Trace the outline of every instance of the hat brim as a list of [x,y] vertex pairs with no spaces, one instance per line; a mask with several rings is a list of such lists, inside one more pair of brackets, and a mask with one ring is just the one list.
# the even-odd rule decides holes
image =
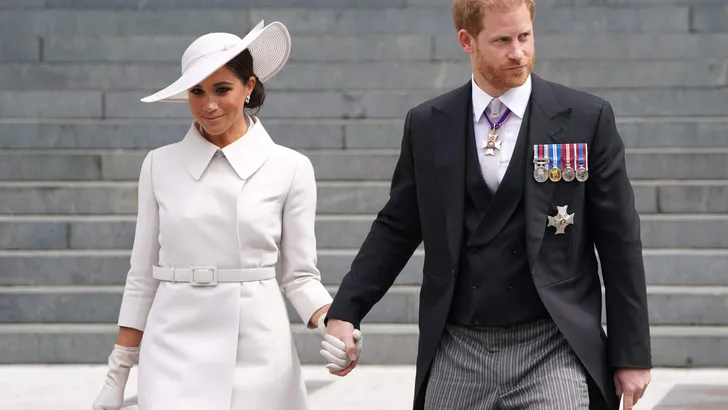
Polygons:
[[209,54],[193,64],[172,84],[156,93],[141,99],[142,102],[187,102],[189,89],[200,83],[242,52],[247,48],[251,53],[253,60],[253,71],[261,82],[266,82],[277,74],[283,67],[289,58],[291,49],[291,39],[287,28],[281,22],[274,22],[262,28],[262,21],[237,44],[230,49]]

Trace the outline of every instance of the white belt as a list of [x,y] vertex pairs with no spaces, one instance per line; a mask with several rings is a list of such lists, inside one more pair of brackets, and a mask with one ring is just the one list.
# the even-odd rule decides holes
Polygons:
[[219,269],[213,266],[192,266],[188,268],[170,268],[153,266],[153,278],[158,280],[179,283],[188,283],[193,286],[215,286],[219,283],[249,282],[273,279],[276,277],[275,267],[266,267],[242,269]]

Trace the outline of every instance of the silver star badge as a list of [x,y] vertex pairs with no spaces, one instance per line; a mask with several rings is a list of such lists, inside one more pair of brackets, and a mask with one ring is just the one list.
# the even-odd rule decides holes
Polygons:
[[558,213],[554,216],[548,216],[548,227],[555,227],[556,229],[555,234],[565,234],[565,230],[567,226],[573,224],[574,213],[568,215],[567,211],[568,205],[566,206],[557,206]]

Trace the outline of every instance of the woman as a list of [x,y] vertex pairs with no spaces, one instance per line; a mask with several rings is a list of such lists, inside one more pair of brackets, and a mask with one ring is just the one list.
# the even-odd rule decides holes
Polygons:
[[[93,407],[97,409],[119,410],[130,369],[139,358],[138,406],[142,410],[217,410],[240,409],[273,410],[306,410],[306,392],[281,288],[308,328],[320,328],[331,300],[316,267],[316,245],[314,233],[316,188],[312,164],[305,156],[273,143],[259,119],[243,112],[260,108],[265,98],[264,83],[281,69],[290,55],[290,36],[285,26],[277,21],[265,27],[262,22],[242,39],[227,33],[204,34],[190,45],[182,57],[182,75],[175,83],[141,101],[188,102],[194,121],[183,140],[151,151],[142,163],[139,181],[139,208],[130,268],[120,310],[118,340],[110,357],[106,382]],[[333,363],[326,366],[337,371],[349,364],[338,339],[328,338],[321,353]],[[275,267],[281,257],[281,284],[276,281]]]

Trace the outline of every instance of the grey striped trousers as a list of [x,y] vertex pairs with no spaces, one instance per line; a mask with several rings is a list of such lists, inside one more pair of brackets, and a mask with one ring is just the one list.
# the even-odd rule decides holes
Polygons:
[[534,322],[506,328],[476,328],[448,325],[444,332],[433,361],[425,396],[424,410],[589,410],[589,396],[585,370],[573,351],[554,323],[549,319]]

